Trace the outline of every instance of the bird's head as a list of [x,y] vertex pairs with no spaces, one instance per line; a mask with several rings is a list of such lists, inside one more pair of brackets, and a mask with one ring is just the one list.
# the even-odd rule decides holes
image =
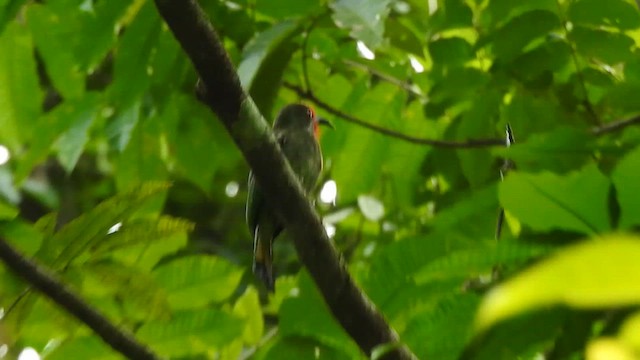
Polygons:
[[290,130],[307,131],[313,134],[317,139],[319,135],[319,125],[325,125],[334,128],[328,120],[322,118],[318,118],[312,108],[308,106],[300,104],[291,104],[284,107],[277,116],[274,125],[274,129],[279,130]]

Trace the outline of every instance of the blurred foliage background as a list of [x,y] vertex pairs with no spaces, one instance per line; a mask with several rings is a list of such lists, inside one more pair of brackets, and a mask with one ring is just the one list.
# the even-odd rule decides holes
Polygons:
[[[315,195],[327,229],[359,284],[420,359],[640,359],[640,239],[633,234],[640,222],[640,128],[632,126],[640,110],[640,14],[636,2],[624,0],[331,0],[202,0],[202,5],[219,33],[244,85],[269,120],[287,103],[305,101],[336,126],[321,137],[326,169]],[[178,359],[356,359],[364,357],[328,313],[309,276],[300,267],[290,243],[281,239],[276,247],[277,293],[268,296],[250,272],[252,243],[244,221],[247,166],[222,126],[193,95],[197,76],[150,0],[0,0],[0,234],[27,256],[50,267],[89,302],[163,356]],[[0,264],[0,357],[13,358],[27,347],[47,359],[116,359],[120,357],[86,329]],[[376,132],[344,119],[349,116],[412,137],[453,142],[453,146],[429,146]],[[469,139],[502,139],[509,123],[516,141],[512,146],[455,147]],[[499,208],[506,209],[500,241],[495,236]],[[500,180],[505,158],[516,165]],[[613,132],[608,125],[629,119]]]

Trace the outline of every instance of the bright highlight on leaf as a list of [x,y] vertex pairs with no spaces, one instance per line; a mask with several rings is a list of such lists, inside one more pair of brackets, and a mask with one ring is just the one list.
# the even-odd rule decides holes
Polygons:
[[412,67],[416,73],[421,73],[425,70],[423,65],[413,56],[409,56],[410,62],[410,63]]
[[18,357],[18,360],[40,360],[41,358],[37,351],[31,347],[27,347],[22,350]]
[[357,41],[357,43],[356,47],[359,54],[364,58],[368,60],[372,60],[375,59],[375,55],[373,51],[366,46],[364,42],[360,41]]
[[6,163],[10,158],[10,153],[7,147],[3,145],[0,145],[0,165],[2,165]]
[[232,181],[228,183],[225,188],[225,195],[231,198],[235,197],[238,194],[239,190],[239,185],[237,182],[233,181]]
[[540,263],[523,272],[489,292],[481,305],[477,314],[476,324],[478,329],[483,330],[498,322],[525,312],[547,306],[562,304],[577,308],[599,308],[640,304],[640,282],[636,280],[640,270],[640,237],[628,235],[611,235],[601,239],[591,240],[580,244],[568,247]]
[[335,204],[336,199],[337,195],[337,185],[335,181],[334,180],[330,180],[326,182],[325,183],[322,188],[320,194],[320,199],[323,203],[330,204]]
[[359,195],[358,198],[358,205],[363,215],[369,220],[373,221],[377,221],[381,219],[384,215],[384,206],[379,200],[372,196],[366,195]]

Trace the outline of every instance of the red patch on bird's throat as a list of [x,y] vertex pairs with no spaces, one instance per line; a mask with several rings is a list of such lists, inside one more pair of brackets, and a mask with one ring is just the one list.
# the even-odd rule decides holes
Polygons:
[[308,114],[313,124],[314,135],[317,139],[319,136],[320,131],[319,127],[319,124],[316,117],[315,111],[310,107],[308,107],[307,110],[308,110]]

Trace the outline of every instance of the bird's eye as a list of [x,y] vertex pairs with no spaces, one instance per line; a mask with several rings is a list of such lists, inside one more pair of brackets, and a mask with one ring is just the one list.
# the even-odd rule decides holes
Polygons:
[[313,109],[309,107],[308,109],[307,107],[307,114],[311,120],[315,119],[315,114]]

